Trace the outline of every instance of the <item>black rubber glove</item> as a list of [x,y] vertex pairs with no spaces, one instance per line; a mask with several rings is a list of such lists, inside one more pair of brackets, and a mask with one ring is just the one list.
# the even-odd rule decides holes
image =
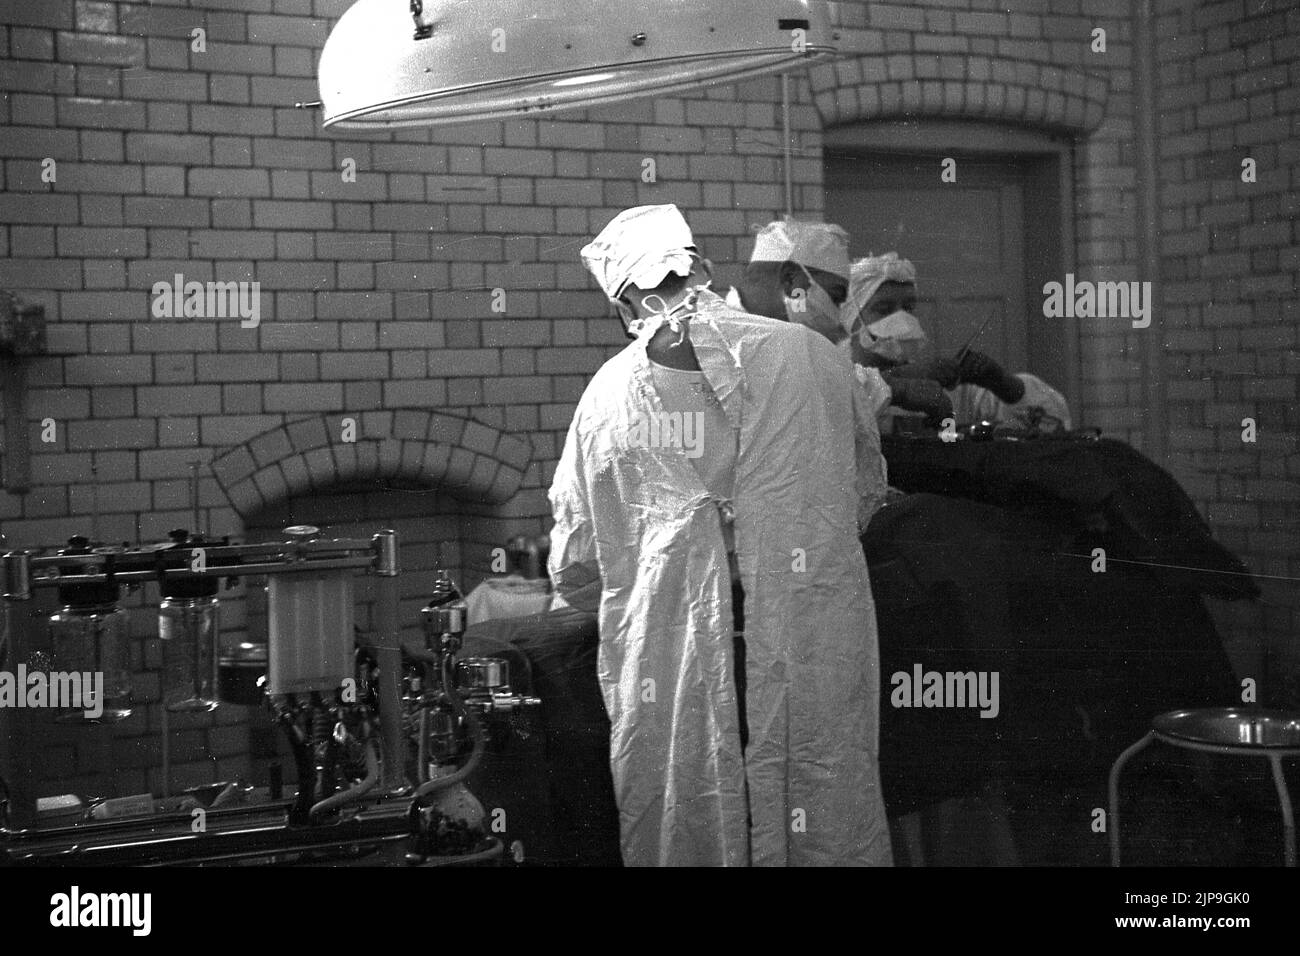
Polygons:
[[895,375],[885,375],[892,392],[892,404],[906,410],[924,412],[930,421],[936,423],[953,414],[951,401],[937,382],[929,378],[902,377]]
[[946,359],[937,359],[925,362],[907,363],[897,366],[891,373],[898,378],[915,379],[928,379],[936,382],[944,389],[954,388],[958,383],[959,371],[956,361]]
[[975,350],[968,350],[958,365],[958,373],[961,381],[971,383],[989,390],[1002,401],[1009,404],[1015,403],[1023,397],[1025,388],[1023,383],[1019,378],[1004,371],[998,363],[988,356]]
[[960,370],[957,362],[951,359],[940,358],[933,361],[931,371],[931,377],[940,384],[943,389],[948,390],[954,389],[960,382]]

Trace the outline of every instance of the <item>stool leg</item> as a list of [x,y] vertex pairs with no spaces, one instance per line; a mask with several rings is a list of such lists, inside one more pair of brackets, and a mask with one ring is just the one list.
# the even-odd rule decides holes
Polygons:
[[1110,837],[1111,863],[1112,867],[1120,867],[1119,798],[1119,780],[1123,767],[1131,758],[1151,744],[1155,738],[1153,731],[1142,738],[1119,755],[1112,767],[1109,775],[1108,790],[1108,810],[1107,829]]
[[1285,867],[1295,868],[1297,864],[1295,828],[1292,806],[1288,790],[1281,765],[1280,757],[1276,755],[1270,755],[1270,761],[1275,787],[1278,793],[1283,817],[1285,860]]

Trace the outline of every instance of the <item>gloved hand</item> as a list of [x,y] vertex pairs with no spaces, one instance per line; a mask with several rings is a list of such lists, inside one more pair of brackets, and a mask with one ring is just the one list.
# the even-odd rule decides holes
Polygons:
[[907,410],[924,412],[932,423],[936,423],[953,414],[952,403],[937,381],[929,378],[919,378],[891,375],[887,375],[886,380],[891,388],[894,405]]
[[960,373],[958,364],[955,360],[944,358],[938,358],[933,361],[931,368],[931,377],[940,384],[943,389],[948,390],[954,389],[960,381]]
[[896,366],[885,373],[892,378],[907,379],[925,379],[937,381],[936,376],[935,362],[931,361],[923,362],[908,362]]
[[911,362],[897,366],[891,373],[901,378],[934,380],[944,389],[954,389],[958,383],[959,375],[958,364],[953,360],[940,358],[922,362]]
[[998,363],[983,353],[973,350],[967,350],[957,368],[960,381],[970,383],[987,389],[1005,403],[1012,404],[1018,401],[1023,397],[1025,389],[1024,383],[1017,377],[1004,371]]

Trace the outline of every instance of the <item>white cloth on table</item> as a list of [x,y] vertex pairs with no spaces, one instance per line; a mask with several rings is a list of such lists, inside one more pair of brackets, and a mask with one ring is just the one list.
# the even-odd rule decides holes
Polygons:
[[[987,389],[971,384],[962,384],[946,392],[953,404],[955,418],[958,425],[985,420],[995,423],[1008,423],[1030,428],[1037,416],[1036,408],[1061,423],[1059,427],[1068,430],[1072,428],[1070,412],[1064,396],[1041,379],[1029,373],[1017,373],[1016,377],[1025,385],[1023,397],[1015,403],[1004,402]],[[1055,422],[1048,422],[1046,430],[1054,430]]]
[[547,611],[551,605],[550,582],[544,578],[530,580],[517,573],[501,578],[487,578],[472,590],[466,599],[468,624],[473,625],[484,621],[527,616]]

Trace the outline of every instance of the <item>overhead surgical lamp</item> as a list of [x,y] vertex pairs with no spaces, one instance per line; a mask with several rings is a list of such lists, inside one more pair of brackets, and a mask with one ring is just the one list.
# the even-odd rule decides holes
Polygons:
[[325,128],[376,129],[517,118],[667,94],[801,68],[836,55],[839,33],[833,30],[825,0],[428,0],[358,0],[340,19],[326,41],[320,61],[319,81]]

